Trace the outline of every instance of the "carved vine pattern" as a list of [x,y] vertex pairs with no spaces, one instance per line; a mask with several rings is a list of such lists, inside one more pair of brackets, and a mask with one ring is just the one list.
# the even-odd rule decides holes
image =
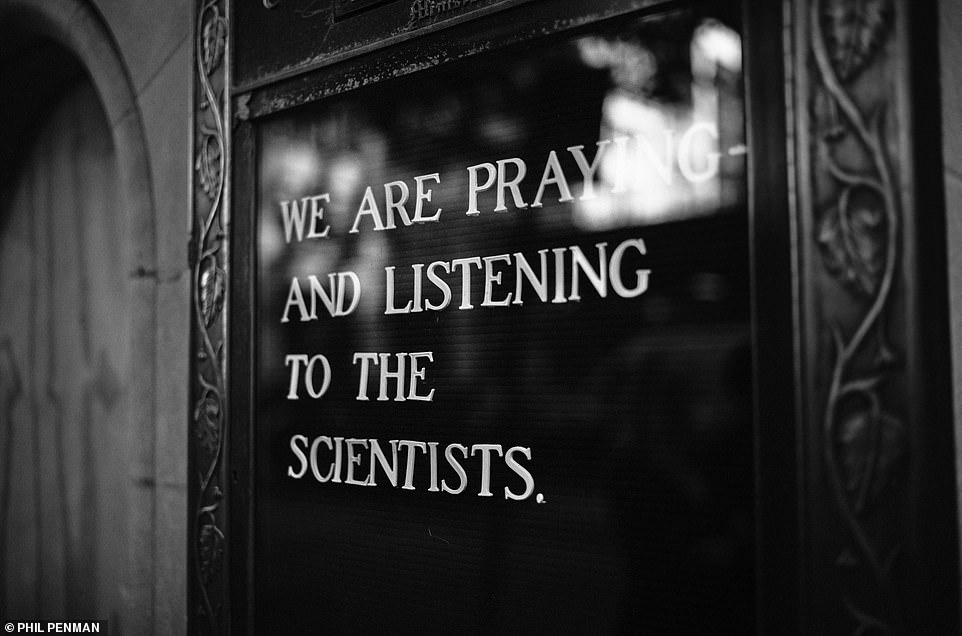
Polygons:
[[[817,150],[816,169],[826,170],[834,186],[834,203],[820,213],[816,226],[816,239],[825,268],[862,309],[849,336],[839,324],[830,324],[834,357],[822,421],[822,447],[832,499],[851,540],[852,551],[844,551],[840,563],[865,568],[877,587],[877,597],[885,603],[868,611],[846,593],[841,602],[855,623],[854,634],[896,633],[901,603],[893,585],[892,568],[899,554],[899,545],[883,552],[871,535],[867,515],[904,467],[907,451],[905,429],[899,418],[884,409],[883,389],[891,374],[896,357],[886,340],[885,316],[895,278],[900,227],[898,192],[886,145],[884,102],[867,108],[858,104],[849,86],[872,61],[888,37],[893,12],[891,0],[811,0],[809,22],[812,51],[827,113],[823,122],[814,121]],[[840,142],[855,141],[867,168],[857,170],[843,165],[837,155]]]
[[191,348],[195,353],[193,433],[195,439],[196,505],[192,545],[197,591],[199,631],[219,632],[222,608],[214,589],[222,572],[225,546],[223,495],[220,478],[225,432],[226,377],[224,347],[226,340],[226,317],[224,313],[227,273],[226,219],[227,171],[227,62],[226,53],[228,26],[223,0],[200,0],[196,22],[195,58],[199,101],[195,115],[195,170],[199,187],[194,197],[194,235],[192,245],[194,335]]

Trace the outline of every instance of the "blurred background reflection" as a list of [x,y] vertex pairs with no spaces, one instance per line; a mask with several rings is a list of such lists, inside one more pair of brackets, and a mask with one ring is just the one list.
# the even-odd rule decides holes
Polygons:
[[[279,115],[262,125],[259,144],[257,445],[256,564],[264,625],[308,628],[319,610],[361,606],[361,599],[376,596],[385,616],[415,618],[428,631],[474,624],[498,630],[632,631],[638,633],[749,633],[753,624],[752,447],[744,113],[738,22],[722,12],[689,10],[534,42],[378,85]],[[547,504],[477,499],[474,484],[461,496],[427,492],[426,475],[417,475],[416,490],[338,486],[287,477],[292,434],[526,446],[532,448],[531,472]],[[576,245],[595,260],[597,244],[643,238],[647,253],[621,265],[626,281],[637,268],[651,269],[649,289],[635,298],[601,297],[582,274],[580,302],[540,302],[486,307],[385,315],[385,267],[395,266],[397,303],[413,298],[413,264],[521,252],[535,264],[539,250]],[[433,351],[428,378],[437,395],[432,403],[358,402],[353,351]],[[375,232],[369,218],[351,233],[366,188],[437,172],[428,213],[441,208],[440,221]],[[292,278],[345,271],[357,273],[362,293],[357,310],[349,316],[280,323]],[[524,205],[493,213],[495,189],[479,194],[481,214],[467,216],[468,166],[517,157],[528,167],[518,189]],[[334,382],[321,402],[285,400],[289,376],[283,357],[292,352],[322,353],[332,361]],[[323,212],[329,238],[288,242],[279,202],[328,193]],[[330,629],[379,627],[383,616],[332,610],[323,614]],[[550,152],[555,151],[563,175],[538,192]],[[588,184],[571,148],[577,146],[596,169]],[[436,613],[418,613],[413,598],[437,597]],[[483,297],[483,275],[472,277],[471,298]],[[509,477],[503,467],[493,469],[492,482],[499,489]],[[428,301],[441,303],[441,290],[424,288]],[[448,276],[456,297],[461,293],[459,274]]]

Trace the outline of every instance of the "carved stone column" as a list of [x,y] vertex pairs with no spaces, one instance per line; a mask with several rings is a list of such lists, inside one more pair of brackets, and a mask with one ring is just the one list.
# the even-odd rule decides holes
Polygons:
[[[945,419],[944,371],[927,353],[928,344],[939,337],[946,315],[926,310],[927,294],[944,296],[946,290],[925,275],[927,252],[924,225],[940,213],[938,197],[923,209],[917,171],[919,118],[912,70],[922,31],[911,29],[917,9],[893,0],[798,0],[785,3],[795,42],[788,87],[795,132],[799,347],[803,430],[799,438],[802,476],[802,615],[806,634],[951,633],[958,629],[957,606],[956,530],[951,516],[932,512],[940,506],[955,510],[949,484],[942,484],[946,456],[951,460],[951,419]],[[944,568],[933,554],[941,549],[950,565]],[[931,631],[937,626],[948,626],[952,632]]]
[[229,139],[230,133],[228,24],[230,3],[226,0],[197,0],[193,35],[195,70],[194,80],[192,220],[193,224],[191,250],[193,327],[192,332],[191,423],[189,472],[188,609],[191,633],[227,633],[229,608],[224,606],[228,598],[226,557],[227,553],[226,440],[228,432],[226,358],[227,313],[225,309],[228,270],[227,247],[229,200]]

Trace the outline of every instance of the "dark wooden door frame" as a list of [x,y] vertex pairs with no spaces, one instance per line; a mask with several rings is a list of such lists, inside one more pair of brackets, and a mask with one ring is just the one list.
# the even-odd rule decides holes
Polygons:
[[[924,104],[938,103],[935,3],[792,0],[761,2],[743,1],[749,174],[755,395],[757,616],[760,633],[952,633],[959,628],[959,571],[939,118],[925,116]],[[470,53],[441,27],[411,31],[386,50],[376,41],[333,65],[280,75],[236,91],[230,77],[232,5],[226,0],[198,0],[194,27],[195,61],[193,140],[193,309],[189,475],[189,612],[191,633],[243,633],[252,629],[251,398],[253,247],[251,225],[255,197],[254,158],[257,117],[380,79],[372,69],[392,55],[394,68],[419,68],[428,52],[449,60]],[[489,24],[505,11],[532,22],[578,3],[501,2],[475,19]],[[612,2],[642,11],[679,2]],[[499,46],[528,36],[521,28],[485,45]]]

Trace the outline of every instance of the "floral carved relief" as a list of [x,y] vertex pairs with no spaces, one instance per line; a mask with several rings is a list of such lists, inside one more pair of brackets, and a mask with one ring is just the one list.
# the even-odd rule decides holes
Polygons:
[[191,601],[198,633],[217,633],[224,632],[223,579],[226,539],[226,519],[222,477],[225,450],[226,410],[226,380],[225,357],[226,327],[225,303],[227,274],[228,126],[228,25],[225,0],[199,0],[195,25],[195,51],[194,160],[195,180],[192,250],[193,335],[192,436],[193,452],[191,541],[193,590]]
[[894,576],[902,546],[890,527],[879,530],[905,477],[910,460],[906,421],[894,387],[900,382],[902,344],[891,332],[893,305],[897,303],[902,229],[900,186],[891,136],[896,123],[889,82],[879,81],[894,28],[895,8],[890,0],[810,0],[807,19],[811,89],[809,139],[814,200],[812,224],[815,253],[826,277],[815,284],[814,297],[820,308],[815,319],[827,345],[817,363],[817,395],[822,395],[818,452],[828,493],[825,501],[839,520],[841,549],[832,557],[840,574],[841,606],[853,634],[898,633],[903,609]]

